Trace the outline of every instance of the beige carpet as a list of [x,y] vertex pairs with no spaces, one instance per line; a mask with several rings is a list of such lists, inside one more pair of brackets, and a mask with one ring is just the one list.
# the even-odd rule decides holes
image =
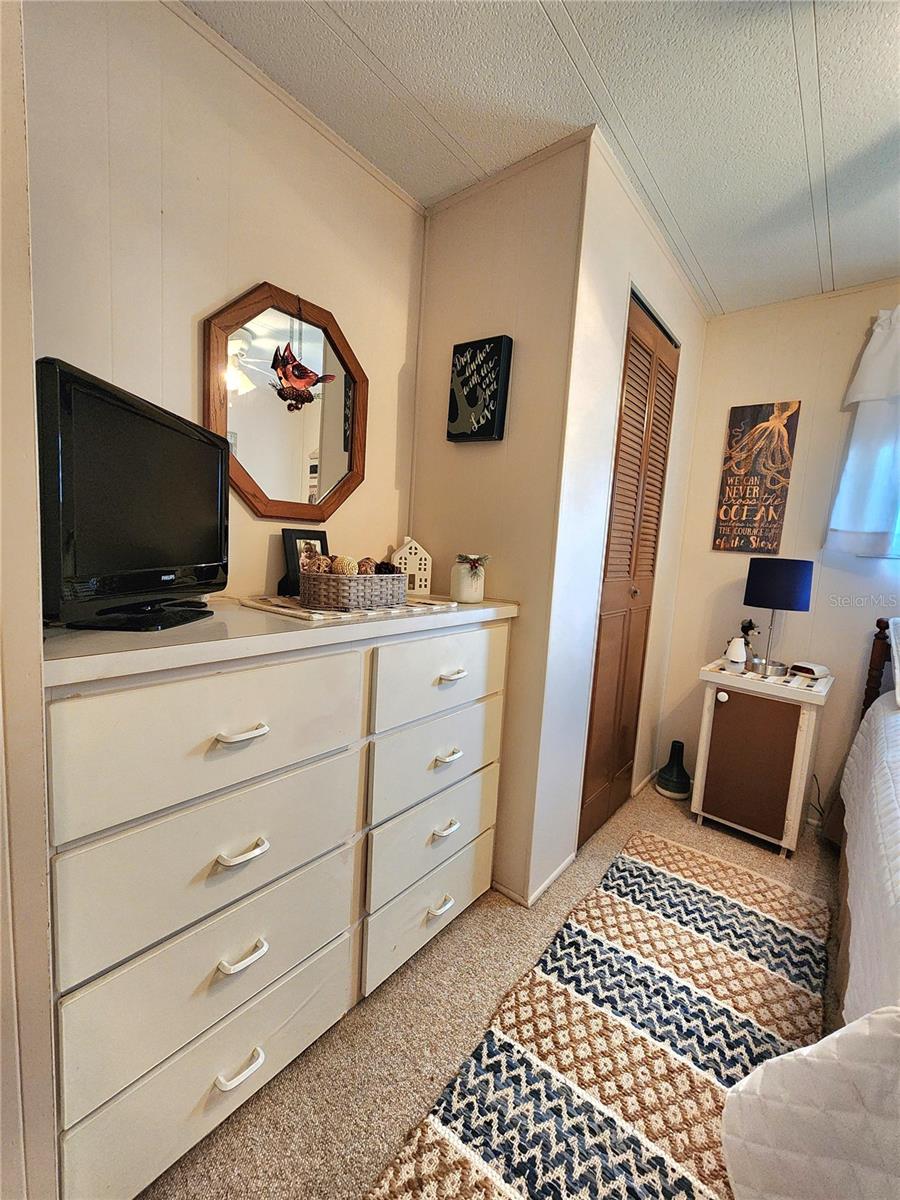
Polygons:
[[236,1200],[259,1196],[271,1200],[358,1200],[402,1143],[408,1130],[423,1117],[463,1057],[471,1051],[504,993],[537,958],[576,902],[594,887],[616,853],[639,827],[757,870],[832,902],[836,875],[836,854],[806,829],[793,860],[707,824],[700,828],[689,818],[686,805],[663,799],[649,788],[627,803],[583,848],[575,862],[530,911],[491,891],[484,896],[438,937],[144,1192],[141,1200]]

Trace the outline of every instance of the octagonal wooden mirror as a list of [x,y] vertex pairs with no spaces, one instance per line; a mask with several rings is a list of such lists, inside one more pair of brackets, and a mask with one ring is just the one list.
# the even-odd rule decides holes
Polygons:
[[331,312],[271,284],[263,282],[207,318],[204,328],[204,415],[206,427],[231,441],[230,483],[259,517],[325,521],[364,479],[368,380]]

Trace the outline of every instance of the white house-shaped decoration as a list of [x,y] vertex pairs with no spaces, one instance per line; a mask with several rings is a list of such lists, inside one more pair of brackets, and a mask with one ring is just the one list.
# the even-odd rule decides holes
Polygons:
[[409,594],[429,595],[431,588],[432,558],[419,544],[407,535],[403,543],[393,554],[391,560],[407,577]]

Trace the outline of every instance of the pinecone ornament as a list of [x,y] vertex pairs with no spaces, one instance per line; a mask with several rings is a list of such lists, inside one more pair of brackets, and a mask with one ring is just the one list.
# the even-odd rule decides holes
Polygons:
[[400,568],[391,562],[385,561],[376,563],[374,573],[377,575],[391,575],[400,574]]

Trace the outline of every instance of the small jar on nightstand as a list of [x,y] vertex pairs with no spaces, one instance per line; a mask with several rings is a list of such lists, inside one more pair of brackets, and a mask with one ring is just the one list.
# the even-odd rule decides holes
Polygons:
[[738,676],[718,662],[706,666],[700,672],[705,694],[691,810],[701,823],[705,817],[780,845],[783,856],[796,849],[813,764],[820,716],[833,682],[833,676],[817,679],[789,676],[766,678],[748,672]]

